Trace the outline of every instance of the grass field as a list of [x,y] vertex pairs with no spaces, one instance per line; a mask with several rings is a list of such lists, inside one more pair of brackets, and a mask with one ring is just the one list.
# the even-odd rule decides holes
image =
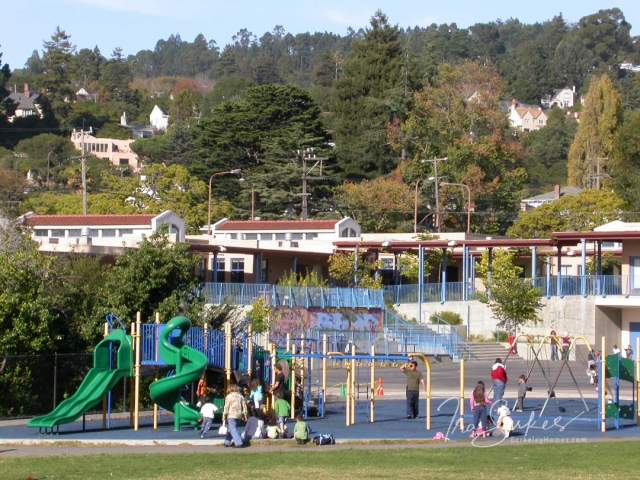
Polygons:
[[581,444],[514,445],[489,448],[460,447],[456,448],[400,448],[396,446],[372,450],[357,448],[333,450],[328,447],[301,447],[300,451],[260,451],[260,446],[239,453],[186,454],[171,454],[155,455],[143,454],[6,458],[0,456],[0,476],[1,480],[18,479],[180,479],[293,479],[314,480],[386,478],[436,478],[440,480],[457,479],[519,479],[528,480],[569,478],[591,479],[640,478],[639,442],[627,441]]

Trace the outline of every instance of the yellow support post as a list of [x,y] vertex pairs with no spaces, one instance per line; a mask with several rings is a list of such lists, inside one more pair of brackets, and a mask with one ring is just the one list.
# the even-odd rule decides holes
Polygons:
[[[271,371],[271,385],[275,384],[275,373],[276,359],[277,361],[276,355],[277,349],[276,351],[276,346],[273,342],[269,346],[270,357]],[[270,404],[268,408],[269,411],[273,410],[275,403],[274,393],[269,394]]]
[[228,321],[224,324],[225,348],[225,363],[224,367],[225,375],[225,395],[231,383],[232,361],[232,352],[231,329],[231,325]]
[[605,336],[601,336],[601,353],[600,357],[601,361],[601,378],[599,379],[600,383],[601,393],[601,406],[601,432],[606,432],[606,407],[607,405],[606,398],[606,341]]
[[375,345],[371,345],[371,351],[370,353],[372,357],[370,367],[370,423],[375,423]]
[[[158,406],[155,402],[153,405],[153,429],[156,430],[158,429],[159,418],[159,408]],[[159,312],[156,312],[155,317],[156,330],[158,329],[157,325],[159,325],[160,321],[160,317]],[[156,366],[156,371],[154,379],[155,382],[159,379],[157,371],[157,367]],[[205,327],[206,329],[206,325],[205,323]]]
[[355,415],[356,393],[356,387],[357,381],[356,383],[357,378],[356,371],[356,360],[352,357],[355,357],[356,351],[355,344],[352,343],[351,348],[351,352],[352,358],[351,363],[352,375],[351,379],[352,381],[351,392],[352,396],[351,405],[350,415],[351,425],[355,424]]
[[637,425],[640,425],[640,337],[636,338],[635,352],[635,356],[636,384],[636,407]]
[[459,425],[460,431],[464,431],[465,398],[464,391],[465,386],[464,383],[465,366],[464,357],[460,361],[460,389],[459,410],[460,414]]
[[139,410],[140,396],[140,381],[141,359],[141,313],[137,311],[136,322],[135,351],[135,379],[134,402],[134,431],[139,430],[139,418],[140,414]]
[[[132,429],[134,425],[134,410],[135,406],[134,402],[135,378],[130,378],[129,383],[129,424]],[[135,321],[132,321],[131,325],[131,329],[132,347],[134,358],[135,360],[136,341],[135,343],[136,327]]]
[[[291,419],[295,419],[295,393],[296,387],[295,383],[296,375],[296,360],[293,356],[291,359],[290,378],[291,402],[290,415]],[[291,352],[294,356],[296,353],[296,344],[292,345],[292,350]]]
[[345,411],[346,415],[346,426],[350,426],[350,416],[351,406],[350,408],[351,400],[351,378],[352,374],[351,370],[351,366],[349,362],[347,362],[347,368],[346,391],[346,407]]
[[[107,410],[107,397],[106,394],[103,398],[102,403],[102,428],[106,430]],[[108,322],[105,322],[104,325],[103,334],[103,338],[106,338],[109,334],[109,327]]]
[[327,355],[328,343],[326,334],[323,334],[322,341],[322,367],[321,365],[322,371],[322,399],[323,403],[326,409],[327,375]]
[[253,370],[253,332],[252,327],[250,324],[247,329],[247,335],[248,339],[247,346],[247,363],[248,361],[247,371],[249,378],[252,378]]

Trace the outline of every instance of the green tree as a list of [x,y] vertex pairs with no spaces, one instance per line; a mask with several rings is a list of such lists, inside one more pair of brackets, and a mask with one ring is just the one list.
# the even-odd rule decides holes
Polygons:
[[129,102],[131,99],[132,92],[130,91],[129,84],[133,78],[133,76],[129,65],[123,57],[122,50],[118,47],[113,51],[111,59],[105,63],[101,70],[100,83],[103,88],[104,95],[111,100]]
[[160,234],[144,240],[137,249],[128,251],[117,259],[115,265],[110,269],[104,284],[105,295],[103,304],[97,312],[97,318],[103,318],[106,313],[111,312],[124,319],[134,319],[137,311],[141,312],[142,318],[149,319],[158,311],[164,319],[180,314],[193,314],[202,315],[202,307],[193,296],[198,280],[194,273],[200,258],[189,253],[189,246],[185,244],[171,244],[164,235]]
[[70,40],[71,36],[61,29],[57,27],[50,40],[44,42],[43,58],[44,71],[42,76],[39,81],[42,91],[45,92],[54,113],[59,120],[65,119],[70,110],[70,101],[74,93],[71,82],[73,62],[73,55],[75,48]]
[[356,253],[346,253],[338,252],[330,256],[328,264],[329,274],[332,281],[339,286],[367,288],[381,288],[381,281],[376,275],[377,270],[382,267],[380,262],[367,259],[365,255],[359,253],[356,261]]
[[395,166],[397,158],[388,145],[386,139],[386,125],[397,116],[389,100],[398,96],[398,88],[402,93],[403,79],[402,71],[406,67],[400,31],[397,26],[392,26],[384,13],[377,11],[372,18],[363,38],[354,42],[352,51],[344,65],[342,75],[335,84],[333,106],[335,118],[335,138],[338,164],[345,177],[352,179],[369,178],[391,171]]
[[618,129],[611,158],[609,173],[612,177],[611,185],[618,196],[623,199],[628,210],[635,212],[640,211],[640,176],[637,172],[640,168],[640,110],[626,112],[622,126]]
[[[0,52],[0,128],[7,128],[8,124],[8,116],[13,114],[15,106],[8,97],[10,92],[5,87],[11,75],[10,69],[8,64],[2,64],[2,52]],[[4,142],[0,141],[0,146],[4,145]]]
[[486,291],[478,296],[481,302],[488,304],[494,316],[497,320],[497,326],[513,333],[527,324],[534,324],[539,322],[538,312],[542,305],[539,291],[528,282],[524,281],[521,277],[523,271],[522,267],[515,265],[515,252],[499,249],[493,252],[491,276],[489,272],[489,261],[488,252],[484,251],[478,271],[486,287]]
[[621,99],[610,78],[606,75],[592,78],[580,116],[580,122],[575,137],[568,154],[568,181],[569,185],[590,186],[594,185],[594,176],[607,170],[609,158],[613,149],[616,132],[622,120],[622,106]]
[[589,231],[601,225],[621,218],[624,202],[615,193],[604,190],[593,190],[589,189],[578,195],[561,197],[560,199],[531,210],[521,213],[517,220],[508,230],[508,235],[517,238],[548,238],[552,232],[565,231]]
[[24,174],[31,169],[45,184],[48,168],[50,180],[56,184],[62,181],[61,176],[62,172],[71,162],[70,157],[77,155],[75,148],[69,139],[48,133],[37,135],[19,142],[15,148],[15,152],[22,154],[18,166],[18,170]]
[[268,330],[271,316],[272,310],[268,303],[263,298],[259,297],[251,304],[251,308],[247,314],[247,316],[251,324],[254,333],[262,333]]
[[396,229],[406,221],[409,215],[413,210],[414,197],[410,188],[398,178],[379,177],[370,181],[364,180],[358,183],[346,182],[336,188],[334,197],[339,209],[346,215],[350,216],[359,222],[363,229],[368,232],[382,232]]
[[572,119],[567,117],[564,111],[555,108],[550,111],[545,128],[528,133],[522,137],[522,144],[524,148],[523,164],[527,171],[528,175],[527,187],[532,190],[541,190],[557,184],[564,184],[567,177],[567,156],[575,134],[577,123]]

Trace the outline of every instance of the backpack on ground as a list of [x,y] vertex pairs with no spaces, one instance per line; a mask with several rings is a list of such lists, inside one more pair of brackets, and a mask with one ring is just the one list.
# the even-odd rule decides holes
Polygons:
[[313,443],[316,445],[331,445],[335,444],[335,439],[333,435],[334,434],[318,434],[320,435],[316,435],[313,439]]

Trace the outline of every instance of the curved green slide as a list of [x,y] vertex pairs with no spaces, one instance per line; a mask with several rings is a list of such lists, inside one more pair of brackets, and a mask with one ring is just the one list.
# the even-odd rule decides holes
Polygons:
[[[33,428],[52,428],[62,424],[73,422],[83,414],[95,407],[112,388],[122,379],[132,375],[133,358],[131,338],[122,330],[116,329],[97,345],[93,354],[93,365],[74,394],[59,404],[53,411],[46,415],[33,418],[26,426]],[[109,367],[111,348],[114,344],[118,344],[116,368]]]
[[[191,322],[187,317],[179,316],[169,321],[160,333],[158,351],[161,359],[168,365],[175,365],[175,375],[155,381],[150,386],[150,395],[153,401],[165,409],[174,413],[174,430],[179,431],[181,424],[196,426],[201,418],[200,413],[194,409],[182,398],[181,391],[184,386],[193,382],[197,382],[207,366],[207,359],[205,355],[183,343],[184,336],[191,326]],[[180,330],[179,336],[170,341],[169,336],[175,330]]]

